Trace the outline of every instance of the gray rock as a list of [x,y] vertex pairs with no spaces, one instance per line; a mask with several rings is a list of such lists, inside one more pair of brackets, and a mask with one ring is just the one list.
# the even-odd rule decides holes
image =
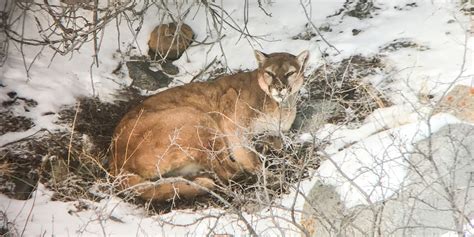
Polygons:
[[474,126],[463,124],[447,125],[429,138],[416,143],[416,151],[409,160],[409,169],[406,179],[406,185],[395,195],[391,199],[368,206],[362,206],[346,209],[340,202],[341,197],[335,192],[333,187],[318,184],[314,186],[309,195],[309,201],[305,205],[305,214],[302,219],[302,223],[314,236],[439,236],[451,231],[462,230],[466,223],[466,219],[474,219]]
[[166,61],[161,64],[162,70],[166,73],[170,75],[175,75],[179,73],[179,69],[170,61]]
[[447,95],[442,99],[437,108],[435,108],[435,112],[443,112],[450,113],[462,120],[469,122],[474,123],[474,87],[462,85],[457,85],[451,89]]
[[168,86],[173,79],[169,77],[161,71],[153,71],[149,69],[149,63],[142,61],[130,61],[126,63],[128,69],[130,78],[134,79],[133,80],[132,86],[145,90],[152,91]]
[[5,212],[4,211],[0,211],[0,236],[5,237],[10,237],[19,236],[19,235],[15,228],[13,223],[9,220]]
[[327,100],[310,100],[307,104],[300,107],[298,111],[294,122],[292,128],[297,130],[301,129],[303,131],[315,131],[319,129],[322,125],[327,123],[330,118],[336,114],[343,113],[343,108],[337,103],[333,101]]

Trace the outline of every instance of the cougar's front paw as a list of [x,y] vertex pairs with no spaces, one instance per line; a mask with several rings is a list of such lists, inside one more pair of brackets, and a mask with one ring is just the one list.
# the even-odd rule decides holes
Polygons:
[[262,134],[264,135],[259,135],[253,138],[254,142],[256,151],[263,155],[272,154],[278,154],[282,151],[284,147],[284,143],[281,137],[280,136],[268,135]]
[[258,178],[260,174],[259,172],[251,172],[244,170],[241,172],[240,172],[233,177],[232,180],[238,183],[253,183],[257,182]]

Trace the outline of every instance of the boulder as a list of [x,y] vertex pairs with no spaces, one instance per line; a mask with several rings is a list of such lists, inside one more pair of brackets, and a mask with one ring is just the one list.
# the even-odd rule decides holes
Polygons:
[[456,85],[442,100],[438,107],[435,110],[435,112],[441,112],[450,113],[462,120],[469,122],[474,123],[474,87],[467,86],[463,85]]
[[130,78],[133,78],[132,86],[136,87],[143,90],[152,91],[168,86],[173,79],[169,77],[161,71],[154,71],[150,69],[150,63],[143,61],[130,61],[126,63],[128,69]]
[[[346,208],[342,197],[336,192],[334,187],[319,182],[315,184],[308,196],[304,208],[301,223],[312,236],[446,236],[461,236],[463,233],[456,233],[457,228],[469,229],[466,219],[472,220],[474,213],[474,190],[472,186],[474,166],[474,126],[466,124],[453,124],[444,127],[430,137],[415,144],[416,148],[409,159],[408,172],[404,186],[393,196],[385,201],[366,206],[361,205],[350,208]],[[465,234],[470,233],[465,230]]]
[[170,23],[168,24],[162,24],[157,26],[152,32],[149,39],[148,44],[150,52],[149,51],[150,56],[154,59],[160,59],[175,60],[179,58],[182,54],[189,46],[192,42],[194,34],[190,26],[186,24],[180,25],[176,23]]

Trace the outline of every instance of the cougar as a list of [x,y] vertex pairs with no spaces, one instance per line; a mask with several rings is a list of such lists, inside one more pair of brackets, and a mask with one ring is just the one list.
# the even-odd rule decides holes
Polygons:
[[303,72],[309,53],[305,50],[297,56],[287,53],[278,53],[266,54],[259,51],[254,51],[258,64],[258,69],[248,72],[243,72],[221,77],[212,81],[191,83],[166,90],[148,98],[125,115],[115,129],[113,143],[113,155],[109,163],[111,174],[120,179],[120,189],[132,190],[136,192],[144,199],[163,201],[175,198],[191,198],[204,194],[216,187],[216,181],[226,183],[243,174],[257,174],[263,165],[250,143],[253,134],[264,132],[277,133],[290,129],[296,114],[296,96],[304,81]]

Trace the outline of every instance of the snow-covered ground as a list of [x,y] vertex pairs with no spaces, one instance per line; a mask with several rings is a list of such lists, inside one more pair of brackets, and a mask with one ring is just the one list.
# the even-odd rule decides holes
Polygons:
[[[250,40],[228,26],[221,31],[221,45],[203,45],[190,47],[185,55],[174,63],[180,70],[174,85],[188,82],[216,57],[225,62],[233,70],[256,68],[253,48],[268,52],[283,51],[296,54],[303,50],[310,50],[308,73],[323,63],[322,53],[328,53],[327,59],[336,62],[356,54],[368,56],[382,53],[384,62],[391,68],[390,75],[373,75],[364,79],[379,88],[395,105],[377,110],[358,128],[343,127],[327,124],[313,134],[303,134],[301,140],[313,137],[332,141],[325,151],[331,157],[323,163],[313,179],[304,181],[299,188],[306,195],[316,181],[334,185],[348,207],[384,200],[401,187],[407,171],[406,161],[416,142],[428,137],[446,124],[463,122],[448,114],[431,115],[433,104],[441,99],[445,92],[455,84],[474,85],[474,72],[472,52],[474,41],[469,35],[469,17],[462,14],[458,1],[417,1],[415,6],[407,4],[414,1],[375,1],[376,10],[372,18],[362,19],[341,15],[327,18],[343,6],[344,1],[315,0],[308,1],[276,0],[262,5],[273,16],[267,17],[254,0],[249,2],[248,19],[244,17],[244,1],[223,1],[224,7],[241,28],[246,19],[248,32],[259,37]],[[162,215],[149,216],[142,210],[113,196],[98,203],[83,200],[91,209],[78,211],[78,202],[51,201],[51,192],[40,185],[33,198],[25,201],[12,200],[0,193],[0,210],[5,212],[18,231],[26,236],[50,235],[59,236],[186,236],[202,236],[208,233],[228,233],[240,236],[248,233],[244,223],[234,214],[220,215],[225,210],[209,209],[196,211],[178,210]],[[21,97],[34,99],[39,104],[28,112],[18,109],[14,112],[32,119],[36,126],[25,132],[10,133],[0,136],[0,145],[28,136],[43,128],[53,131],[64,128],[55,123],[60,106],[74,104],[78,97],[97,95],[104,101],[112,101],[120,86],[131,84],[131,79],[120,77],[112,73],[122,59],[117,52],[116,25],[110,24],[103,35],[99,55],[100,67],[91,66],[94,52],[92,44],[85,45],[71,57],[56,55],[47,48],[37,57],[38,47],[24,46],[25,60],[28,64],[35,60],[27,76],[18,45],[11,43],[7,60],[1,71],[0,102],[8,100],[7,92],[14,91]],[[268,236],[280,235],[283,228],[286,235],[299,235],[300,231],[291,222],[290,211],[269,209],[255,214],[243,214],[259,235]],[[136,48],[131,53],[146,53],[148,35],[159,22],[156,9],[148,9],[142,28],[135,40],[126,24],[121,25],[120,43],[122,50],[133,44]],[[214,40],[220,37],[216,32],[209,33],[208,16],[203,8],[192,11],[185,22],[191,26],[197,35],[196,41]],[[295,40],[291,38],[304,31],[308,19],[303,9],[304,4],[313,24],[330,26],[331,32],[322,32],[324,36],[339,52],[316,38],[309,40]],[[380,49],[393,41],[407,39],[418,44],[418,48],[403,48],[393,51]],[[278,202],[290,208],[296,195],[294,191]],[[296,198],[295,211],[303,209],[304,198]],[[24,31],[35,36],[36,28],[33,22]],[[423,95],[433,95],[430,101],[423,100]],[[362,30],[354,36],[353,29]],[[301,217],[296,211],[296,220]],[[281,216],[276,221],[272,216]],[[207,217],[197,223],[200,217]],[[26,20],[34,22],[33,17]]]

